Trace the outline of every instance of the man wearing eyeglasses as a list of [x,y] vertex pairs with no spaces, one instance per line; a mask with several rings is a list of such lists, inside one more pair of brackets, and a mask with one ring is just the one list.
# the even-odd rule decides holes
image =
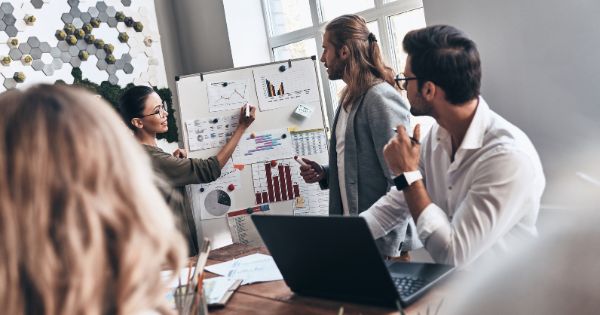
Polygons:
[[[404,76],[397,79],[406,91],[413,115],[425,115],[433,117],[437,122],[422,143],[412,141],[403,125],[397,126],[397,134],[385,145],[384,154],[387,164],[395,175],[395,188],[360,215],[365,218],[375,238],[383,237],[387,232],[411,219],[416,222],[418,237],[436,262],[458,265],[465,265],[485,254],[503,254],[511,248],[510,244],[536,235],[536,222],[545,181],[540,160],[534,146],[523,132],[491,110],[479,93],[481,74],[479,54],[475,44],[460,31],[450,26],[439,25],[412,31],[403,39],[403,46],[408,55]],[[421,129],[417,124],[413,133],[414,138],[419,139]]]

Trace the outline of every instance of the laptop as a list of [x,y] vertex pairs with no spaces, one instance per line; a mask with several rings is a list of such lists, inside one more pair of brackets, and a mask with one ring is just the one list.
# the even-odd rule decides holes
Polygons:
[[281,273],[285,282],[292,291],[300,295],[394,308],[399,308],[399,304],[405,307],[414,302],[430,288],[450,274],[454,267],[448,265],[424,263],[386,263],[379,252],[363,217],[264,215],[252,215],[252,220]]

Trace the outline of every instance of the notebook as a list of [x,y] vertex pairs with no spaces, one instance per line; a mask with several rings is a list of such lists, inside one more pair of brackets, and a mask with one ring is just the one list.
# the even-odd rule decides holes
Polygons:
[[450,274],[454,267],[442,264],[420,263],[385,263],[380,254],[364,219],[360,217],[262,215],[264,216],[252,216],[252,220],[288,286],[294,292],[300,295],[346,301],[395,308],[411,305],[430,288]]

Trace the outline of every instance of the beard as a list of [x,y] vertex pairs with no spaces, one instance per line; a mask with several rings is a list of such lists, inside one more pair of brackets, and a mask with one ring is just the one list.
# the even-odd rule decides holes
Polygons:
[[346,66],[346,63],[338,59],[334,62],[328,67],[328,76],[329,80],[338,80],[343,78],[344,71]]
[[432,107],[418,92],[415,97],[411,100],[409,96],[409,102],[411,106],[410,109],[410,113],[414,116],[431,116],[432,112]]

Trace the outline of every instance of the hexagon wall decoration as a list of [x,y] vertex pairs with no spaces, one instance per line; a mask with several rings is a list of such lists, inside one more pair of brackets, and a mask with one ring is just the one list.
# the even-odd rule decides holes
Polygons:
[[125,85],[129,83],[142,84],[156,83],[160,86],[166,86],[166,78],[160,42],[152,42],[152,38],[159,38],[153,1],[139,0],[68,0],[64,1],[36,0],[0,0],[0,34],[6,37],[0,43],[1,79],[0,90],[25,87],[36,82],[51,82],[59,80],[69,83],[75,82],[72,73],[73,69],[81,69],[82,76],[91,82]]

